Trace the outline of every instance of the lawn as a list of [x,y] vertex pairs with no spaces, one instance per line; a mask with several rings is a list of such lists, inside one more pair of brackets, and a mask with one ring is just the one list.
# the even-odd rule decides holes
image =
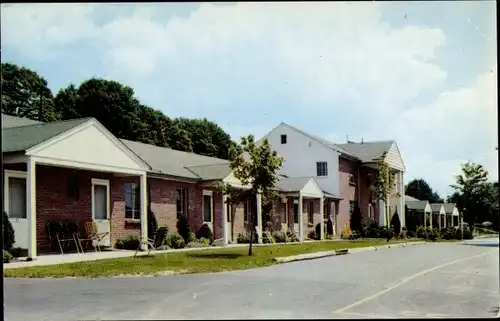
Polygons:
[[388,242],[384,239],[364,239],[353,241],[327,241],[308,243],[279,244],[267,246],[254,246],[254,255],[248,256],[248,247],[236,248],[210,249],[163,254],[157,254],[153,256],[144,256],[121,258],[43,266],[37,266],[4,270],[4,277],[25,277],[32,278],[55,277],[101,277],[128,274],[153,274],[165,271],[172,271],[185,274],[192,273],[227,271],[269,266],[277,263],[272,258],[309,253],[371,246],[384,245],[405,242],[418,241],[418,239],[393,241]]

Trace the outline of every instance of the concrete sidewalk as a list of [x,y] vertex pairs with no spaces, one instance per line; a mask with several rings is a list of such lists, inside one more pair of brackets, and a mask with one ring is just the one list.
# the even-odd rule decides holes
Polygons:
[[309,260],[327,257],[341,255],[358,253],[370,251],[376,251],[383,248],[392,248],[413,246],[426,244],[428,242],[422,241],[417,242],[409,242],[392,244],[388,245],[378,246],[363,247],[344,250],[327,251],[312,253],[305,254],[293,256],[281,257],[275,258],[275,261],[279,263],[285,263],[297,261]]

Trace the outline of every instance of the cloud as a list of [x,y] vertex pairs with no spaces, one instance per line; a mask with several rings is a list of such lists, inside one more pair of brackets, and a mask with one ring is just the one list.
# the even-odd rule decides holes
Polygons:
[[175,15],[176,7],[169,4],[137,5],[100,5],[55,4],[2,5],[2,50],[13,51],[35,61],[64,58],[66,46],[80,46],[82,54],[100,58],[101,64],[88,72],[94,75],[116,79],[132,86],[142,101],[172,116],[205,117],[216,121],[236,137],[253,130],[258,137],[284,120],[309,131],[343,141],[346,134],[370,140],[391,138],[397,140],[409,169],[407,177],[422,176],[443,190],[448,184],[460,161],[469,157],[484,160],[490,167],[494,164],[486,146],[491,143],[496,122],[491,107],[496,101],[496,85],[489,74],[479,76],[475,82],[453,91],[446,90],[447,72],[436,61],[438,50],[447,44],[447,37],[441,29],[409,24],[402,27],[395,27],[382,20],[382,14],[390,4],[367,2],[254,3],[244,2],[235,4],[219,4],[203,3],[189,12]]

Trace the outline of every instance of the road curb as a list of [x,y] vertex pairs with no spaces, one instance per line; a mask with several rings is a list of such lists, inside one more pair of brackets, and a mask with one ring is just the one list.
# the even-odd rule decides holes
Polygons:
[[274,258],[274,261],[278,263],[286,263],[300,261],[310,260],[328,257],[341,255],[358,253],[372,251],[376,251],[383,248],[392,248],[413,246],[426,244],[428,242],[422,241],[416,242],[409,242],[378,246],[363,247],[357,248],[347,249],[343,249],[331,251],[327,251],[311,253],[303,254],[294,256],[280,257]]

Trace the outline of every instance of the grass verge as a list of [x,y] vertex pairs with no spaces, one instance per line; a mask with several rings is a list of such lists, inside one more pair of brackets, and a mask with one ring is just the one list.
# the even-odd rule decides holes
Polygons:
[[362,239],[353,241],[326,241],[310,243],[296,243],[254,247],[254,255],[248,256],[248,247],[207,250],[209,249],[163,254],[157,254],[153,256],[145,256],[120,258],[42,266],[37,266],[4,270],[4,277],[42,278],[47,277],[87,277],[91,278],[133,274],[153,274],[165,271],[171,271],[185,274],[189,273],[214,272],[245,269],[269,266],[275,264],[273,258],[325,251],[383,245],[405,242],[417,241],[420,239],[386,241],[385,239]]

